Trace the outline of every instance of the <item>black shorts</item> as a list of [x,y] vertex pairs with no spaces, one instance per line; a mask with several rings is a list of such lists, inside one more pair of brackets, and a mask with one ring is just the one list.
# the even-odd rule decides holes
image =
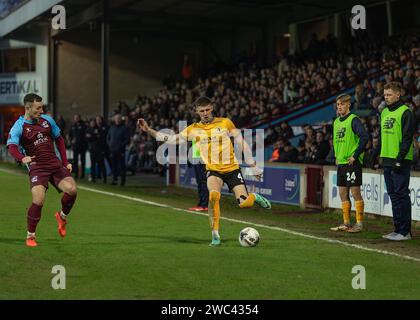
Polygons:
[[241,169],[238,169],[225,174],[215,171],[207,171],[207,178],[211,176],[215,176],[218,177],[223,180],[223,182],[227,184],[228,187],[230,192],[232,192],[233,188],[239,185],[244,185],[246,189],[246,185],[242,174]]
[[356,162],[355,161],[353,165],[343,164],[345,165],[338,165],[337,172],[337,186],[346,187],[362,186],[362,167],[360,163]]

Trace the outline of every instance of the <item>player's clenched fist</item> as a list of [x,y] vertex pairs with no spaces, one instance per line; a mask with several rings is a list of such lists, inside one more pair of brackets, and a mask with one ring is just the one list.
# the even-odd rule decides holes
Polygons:
[[32,160],[35,159],[35,156],[24,156],[26,157],[22,158],[22,163],[25,164],[29,164],[34,161]]
[[71,165],[70,163],[66,165],[66,168],[71,174],[72,170],[72,163]]
[[142,118],[141,118],[137,120],[137,124],[140,129],[144,131],[148,131],[149,129],[149,127],[146,121]]

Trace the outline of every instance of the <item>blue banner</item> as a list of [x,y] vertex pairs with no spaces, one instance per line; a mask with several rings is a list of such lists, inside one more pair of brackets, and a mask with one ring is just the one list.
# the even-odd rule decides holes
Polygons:
[[[249,192],[253,192],[261,194],[274,203],[281,203],[299,206],[300,202],[300,168],[278,167],[265,167],[264,172],[263,181],[258,181],[252,176],[245,175],[244,170],[242,168],[243,175]],[[181,186],[192,188],[196,188],[197,186],[194,170],[192,167],[190,168],[186,165],[180,165],[179,177]],[[222,190],[225,194],[229,193],[227,186],[225,183]]]

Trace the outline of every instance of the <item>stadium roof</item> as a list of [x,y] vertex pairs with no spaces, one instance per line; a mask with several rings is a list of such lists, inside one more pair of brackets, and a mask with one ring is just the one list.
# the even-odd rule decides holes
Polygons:
[[2,37],[22,26],[26,24],[33,19],[42,14],[56,4],[63,0],[45,0],[41,1],[11,0],[4,0],[0,2],[0,37]]
[[[287,24],[315,18],[350,9],[354,4],[363,4],[367,5],[377,2],[376,0],[348,0],[341,1],[331,0],[297,0],[293,1],[279,0],[161,0],[109,0],[111,21],[113,30],[143,30],[160,32],[168,30],[173,33],[191,32],[223,32],[234,27],[262,27],[269,21],[283,21]],[[103,13],[103,0],[66,0],[54,2],[60,2],[66,7],[68,25],[70,29],[101,17]],[[29,25],[48,22],[52,17],[49,11],[37,15]],[[9,17],[18,14],[25,6],[8,15]],[[8,34],[12,29],[5,33],[0,32],[0,36]]]
[[[264,0],[260,1],[254,0],[162,0],[158,1],[150,0],[119,0],[114,2],[116,6],[123,7],[130,12],[136,14],[140,13],[157,14],[155,15],[163,14],[174,17],[183,16],[210,18],[216,20],[220,19],[232,22],[240,21],[252,23],[258,22],[259,23],[272,19],[281,18],[288,18],[291,22],[302,19],[306,19],[328,13],[340,11],[349,8],[357,2],[353,0],[338,1],[334,0],[296,0],[292,1],[282,0]],[[366,1],[358,1],[357,4],[370,3],[375,1],[364,0]]]
[[0,0],[0,20],[2,20],[3,19],[16,10],[21,6],[30,0]]

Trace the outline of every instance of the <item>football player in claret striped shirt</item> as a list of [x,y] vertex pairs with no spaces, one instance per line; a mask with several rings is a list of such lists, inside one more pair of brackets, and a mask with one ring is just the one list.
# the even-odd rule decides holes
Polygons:
[[[49,182],[60,192],[64,192],[61,202],[62,206],[60,211],[54,213],[58,224],[58,232],[61,237],[65,237],[66,233],[67,216],[72,208],[75,202],[77,194],[76,184],[74,180],[71,176],[72,166],[68,161],[66,155],[65,142],[56,123],[50,116],[43,114],[43,107],[42,98],[35,94],[29,94],[24,97],[25,115],[20,117],[14,124],[10,131],[7,142],[8,152],[17,160],[27,166],[29,173],[29,179],[32,196],[32,202],[27,214],[27,234],[26,245],[32,247],[37,246],[35,235],[37,225],[40,220],[46,192]],[[57,155],[55,151],[54,142],[59,152],[60,158]]]
[[[364,203],[361,193],[362,177],[362,167],[365,147],[369,139],[369,136],[359,118],[354,114],[350,112],[351,98],[349,94],[343,94],[336,97],[337,107],[337,112],[339,116],[333,123],[333,144],[337,167],[337,183],[342,204],[343,216],[343,224],[330,229],[333,231],[345,231],[354,233],[362,231],[363,227]],[[355,201],[356,215],[356,223],[352,226],[350,219],[351,204],[349,194],[349,189]]]

